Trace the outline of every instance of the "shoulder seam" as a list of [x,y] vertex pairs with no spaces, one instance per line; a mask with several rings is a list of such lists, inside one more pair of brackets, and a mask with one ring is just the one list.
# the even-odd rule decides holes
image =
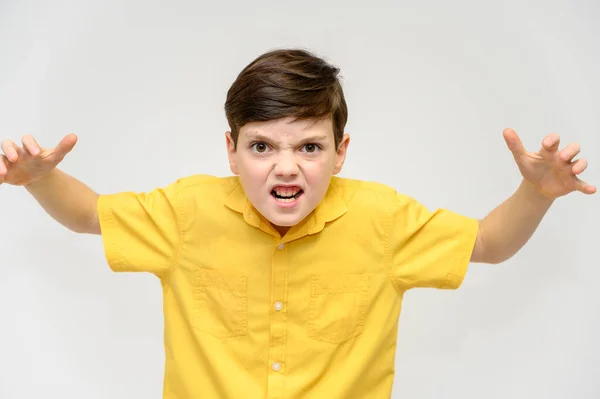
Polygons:
[[[384,228],[385,229],[384,242],[384,262],[386,270],[390,283],[396,292],[401,295],[407,290],[401,287],[400,287],[398,283],[394,278],[392,272],[391,258],[390,254],[389,243],[389,238],[391,231],[393,222],[394,212],[394,204],[389,208]],[[392,200],[392,205],[394,203]]]
[[170,266],[168,270],[165,283],[169,283],[175,269],[180,259],[184,242],[183,209],[183,203],[180,197],[180,185],[176,183],[175,187],[174,206],[176,212],[177,222],[179,237],[179,241],[173,255],[173,258]]

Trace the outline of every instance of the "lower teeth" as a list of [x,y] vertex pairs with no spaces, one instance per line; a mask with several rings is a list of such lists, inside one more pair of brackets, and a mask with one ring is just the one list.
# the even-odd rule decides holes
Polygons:
[[274,197],[277,201],[287,203],[295,201],[299,196],[302,193],[300,192],[295,195],[291,197],[281,197],[275,194],[273,194]]
[[296,199],[295,197],[287,198],[280,198],[276,197],[277,201],[282,202],[288,202],[286,203],[292,202]]

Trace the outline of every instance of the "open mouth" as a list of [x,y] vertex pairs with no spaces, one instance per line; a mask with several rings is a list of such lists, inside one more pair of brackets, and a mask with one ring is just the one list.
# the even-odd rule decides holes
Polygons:
[[303,194],[303,190],[299,187],[275,187],[271,192],[271,194],[277,201],[282,202],[292,202],[299,198]]

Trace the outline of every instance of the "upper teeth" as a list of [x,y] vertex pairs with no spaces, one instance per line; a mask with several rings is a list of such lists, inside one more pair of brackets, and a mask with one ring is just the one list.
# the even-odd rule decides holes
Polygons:
[[275,193],[279,196],[282,196],[287,197],[296,195],[300,190],[299,188],[295,187],[288,187],[290,188],[284,187],[279,187],[274,189]]

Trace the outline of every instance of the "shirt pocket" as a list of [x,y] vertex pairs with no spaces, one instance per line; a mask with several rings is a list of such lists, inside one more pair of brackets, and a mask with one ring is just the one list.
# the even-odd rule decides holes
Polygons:
[[212,335],[218,338],[226,338],[242,336],[247,334],[247,277],[230,273],[201,268],[196,271],[194,286],[194,303],[193,326],[198,330]]
[[308,321],[308,335],[313,339],[334,344],[338,344],[360,335],[363,330],[368,302],[369,286],[370,280],[368,275],[362,274],[354,274],[350,275],[339,275],[317,276],[312,278],[310,285],[309,316]]

